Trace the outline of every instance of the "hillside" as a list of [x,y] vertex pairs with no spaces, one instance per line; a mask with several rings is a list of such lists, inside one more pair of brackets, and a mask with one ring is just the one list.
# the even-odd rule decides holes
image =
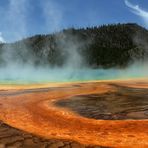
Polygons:
[[80,67],[84,66],[88,66],[94,68],[102,67],[106,68],[115,67],[125,67],[135,61],[145,61],[148,57],[147,49],[148,37],[148,30],[136,24],[129,23],[127,24],[120,24],[106,25],[95,27],[75,29],[73,28],[67,29],[53,34],[45,35],[38,35],[21,40],[14,43],[4,44],[0,44],[0,65],[4,66],[8,65],[12,63],[19,63],[37,65],[35,66],[41,65],[59,66],[59,67],[69,64],[67,63],[72,63],[71,66]]

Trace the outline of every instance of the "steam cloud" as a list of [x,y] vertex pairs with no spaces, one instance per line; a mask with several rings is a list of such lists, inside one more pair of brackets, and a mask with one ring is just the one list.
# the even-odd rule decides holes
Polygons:
[[60,27],[61,29],[61,24],[63,16],[60,6],[56,3],[55,4],[54,0],[45,0],[43,4],[42,2],[41,4],[43,11],[45,22],[46,26],[44,27],[48,28],[47,30],[51,32],[59,31]]
[[6,42],[2,35],[1,31],[0,33],[0,43],[5,43]]
[[[64,41],[65,35],[62,33],[60,33],[61,38],[57,37],[57,45],[61,47],[61,52],[68,55],[66,58],[64,66],[61,68],[55,68],[57,67],[51,68],[50,66],[46,67],[38,66],[40,67],[35,67],[33,63],[33,59],[29,58],[30,53],[27,45],[21,45],[21,51],[17,51],[11,48],[11,46],[4,46],[3,49],[2,59],[6,65],[0,65],[0,83],[25,83],[32,82],[36,83],[38,82],[63,81],[86,80],[108,79],[134,77],[143,76],[147,76],[148,72],[145,68],[145,65],[141,66],[141,70],[137,71],[137,64],[123,70],[115,69],[103,70],[105,69],[91,69],[85,65],[85,60],[83,59],[83,55],[79,54],[79,49],[86,44],[90,44],[88,41],[81,43],[77,37],[69,34],[69,42]],[[0,14],[2,21],[8,29],[10,35],[11,33],[11,38],[16,39],[20,39],[26,36],[28,28],[27,27],[27,23],[28,23],[27,19],[29,11],[29,0],[9,0],[9,5],[5,11],[0,6]],[[46,25],[45,27],[48,28],[48,32],[61,30],[63,16],[62,10],[58,4],[53,0],[45,0],[44,3],[41,3],[42,10]],[[135,6],[130,3],[126,0],[125,2],[127,6],[134,10],[134,13],[144,18],[144,20],[147,20],[147,13],[139,8],[139,6]],[[5,41],[0,32],[0,41],[3,42]],[[22,52],[20,54],[22,58],[18,57],[18,53],[18,52]],[[26,62],[21,62],[23,57]],[[11,24],[12,25],[8,27],[7,24]],[[45,54],[47,49],[45,47]]]
[[[8,82],[18,82],[23,81],[23,83],[28,82],[53,81],[57,81],[74,80],[80,78],[79,71],[86,80],[90,77],[84,76],[80,70],[80,68],[84,67],[84,62],[82,56],[78,52],[78,51],[84,43],[79,43],[78,39],[70,34],[68,36],[70,40],[69,43],[65,41],[66,36],[61,32],[57,38],[56,43],[61,49],[62,54],[67,54],[65,65],[61,68],[51,68],[50,66],[46,67],[39,66],[37,67],[34,66],[34,59],[30,58],[30,52],[28,49],[29,47],[25,44],[21,44],[21,54],[20,51],[16,51],[12,46],[3,45],[3,53],[1,54],[4,65],[0,65],[0,81],[5,83]],[[29,6],[28,0],[9,0],[9,4],[6,11],[3,15],[5,16],[3,20],[4,24],[10,24],[11,21],[11,26],[8,30],[12,33],[11,37],[16,39],[20,39],[26,36],[27,32],[27,21]],[[40,4],[43,14],[47,30],[51,32],[59,31],[61,27],[62,17],[62,12],[60,6],[52,0],[46,0]],[[27,60],[23,60],[26,62],[22,62],[22,58],[27,58]],[[45,56],[47,51],[49,49],[45,49]],[[46,43],[45,48],[48,44],[48,43]]]
[[10,38],[11,39],[7,39],[11,41],[12,39],[15,40],[19,40],[26,36],[27,28],[27,20],[28,6],[29,8],[27,1],[28,0],[9,0],[9,2],[6,8],[4,8],[0,7],[1,12],[0,10],[1,24],[2,22],[5,27],[5,29],[4,27],[6,33]]

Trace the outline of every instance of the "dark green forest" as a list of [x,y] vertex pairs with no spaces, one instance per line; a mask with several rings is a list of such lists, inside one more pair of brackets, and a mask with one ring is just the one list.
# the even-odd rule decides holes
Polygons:
[[72,57],[79,55],[82,59],[84,65],[92,68],[96,68],[100,67],[107,68],[114,67],[123,68],[136,61],[143,61],[147,60],[148,56],[147,48],[148,38],[148,30],[136,24],[132,23],[125,24],[116,24],[97,26],[92,27],[75,29],[76,28],[65,29],[59,32],[47,35],[38,35],[21,40],[14,43],[0,43],[0,65],[4,66],[12,61],[15,62],[31,64],[38,66],[39,65],[49,65],[53,67],[55,66],[60,67],[64,65],[69,59],[74,58],[73,62],[77,61],[77,57]]

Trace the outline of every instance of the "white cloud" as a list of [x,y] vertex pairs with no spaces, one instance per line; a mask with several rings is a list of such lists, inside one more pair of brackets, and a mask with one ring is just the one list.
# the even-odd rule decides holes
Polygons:
[[144,21],[148,28],[148,12],[139,7],[139,5],[135,5],[130,2],[127,0],[125,0],[126,7],[127,6],[128,6],[134,14],[135,14],[141,17]]
[[0,43],[4,43],[5,41],[5,39],[3,37],[1,31],[0,34]]

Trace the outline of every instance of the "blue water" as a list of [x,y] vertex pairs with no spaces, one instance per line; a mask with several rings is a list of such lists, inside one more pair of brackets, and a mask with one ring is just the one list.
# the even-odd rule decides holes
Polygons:
[[138,72],[137,69],[124,70],[114,69],[107,69],[109,70],[103,69],[59,69],[25,69],[27,68],[18,69],[18,70],[14,68],[12,69],[8,69],[0,70],[0,83],[3,84],[20,84],[39,83],[58,82],[64,82],[81,81],[100,80],[122,79],[131,78],[137,78],[146,76],[146,74],[141,72]]

